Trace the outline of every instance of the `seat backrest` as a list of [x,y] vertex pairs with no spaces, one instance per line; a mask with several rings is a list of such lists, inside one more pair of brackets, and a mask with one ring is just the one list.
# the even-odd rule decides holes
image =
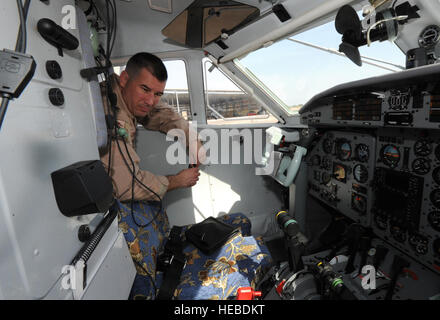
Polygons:
[[140,280],[135,280],[134,287],[140,285],[140,289],[132,288],[132,292],[139,291],[151,298],[155,296],[154,290],[150,282],[152,280],[156,282],[156,261],[157,257],[163,250],[170,228],[168,218],[165,211],[163,210],[158,202],[143,202],[133,201],[133,213],[130,203],[122,203],[117,199],[119,207],[119,228],[123,231],[131,256],[134,261]]

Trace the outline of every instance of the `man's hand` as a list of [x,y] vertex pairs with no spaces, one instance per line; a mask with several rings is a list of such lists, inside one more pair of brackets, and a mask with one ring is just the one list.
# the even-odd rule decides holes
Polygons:
[[176,175],[172,176],[167,176],[169,183],[167,191],[169,191],[178,188],[182,188],[191,187],[195,185],[199,179],[200,174],[198,166],[193,168],[185,169],[181,171]]

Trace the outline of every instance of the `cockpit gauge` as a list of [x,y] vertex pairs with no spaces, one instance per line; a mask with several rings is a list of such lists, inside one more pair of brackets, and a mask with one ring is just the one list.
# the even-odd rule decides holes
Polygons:
[[321,168],[325,170],[330,170],[331,168],[332,161],[331,160],[328,156],[324,156],[322,159],[321,164]]
[[398,165],[400,158],[400,154],[399,150],[396,146],[392,145],[389,144],[384,146],[381,151],[381,158],[384,164],[392,168],[394,168]]
[[408,241],[411,246],[416,253],[421,255],[425,255],[428,251],[428,244],[429,242],[427,238],[419,234],[413,234],[409,237]]
[[377,227],[382,230],[386,230],[388,225],[387,219],[388,220],[386,215],[381,213],[376,213],[374,216],[374,220]]
[[396,225],[390,227],[390,231],[393,238],[397,241],[402,243],[406,241],[406,231],[398,226],[394,226]]
[[428,215],[428,217],[427,218],[430,225],[433,229],[439,232],[440,232],[440,211],[431,211]]
[[328,154],[332,153],[333,149],[333,145],[334,143],[332,139],[331,138],[327,138],[323,140],[323,148],[324,152]]
[[333,176],[337,181],[344,182],[345,184],[347,175],[347,170],[345,166],[341,164],[334,163],[333,170]]
[[330,157],[326,156],[325,156],[322,158],[321,167],[322,168],[326,170],[330,170],[331,168],[332,161]]
[[367,162],[369,159],[369,149],[368,145],[364,144],[358,144],[355,149],[355,153],[356,159],[360,162]]
[[416,156],[422,157],[430,155],[432,151],[432,146],[430,142],[428,140],[424,139],[419,139],[414,145],[414,152]]
[[364,183],[367,182],[368,178],[368,172],[367,168],[363,165],[361,164],[359,164],[355,166],[353,170],[353,175],[355,180],[360,183]]
[[434,152],[437,159],[438,160],[440,161],[440,144],[438,144],[437,147],[436,147]]
[[331,179],[331,175],[329,173],[325,172],[323,172],[321,178],[321,180],[322,184],[326,185],[330,183]]
[[349,141],[344,139],[341,139],[337,141],[336,146],[336,153],[338,158],[343,161],[347,160],[351,157],[352,151],[351,145]]
[[430,161],[428,159],[424,158],[418,158],[414,160],[412,164],[412,168],[414,173],[421,175],[427,174],[431,169]]
[[436,167],[433,171],[432,175],[433,179],[435,182],[436,183],[440,185],[440,167]]
[[430,199],[432,203],[435,207],[440,208],[440,189],[434,189],[430,194]]
[[312,166],[319,166],[321,163],[321,157],[319,155],[315,155],[310,158],[309,163]]
[[354,193],[352,195],[352,208],[356,211],[362,214],[363,214],[366,212],[367,206],[367,201],[365,197]]
[[407,109],[410,97],[410,91],[404,92],[397,90],[391,90],[391,94],[388,100],[389,106],[390,104],[390,109],[395,110],[402,110]]

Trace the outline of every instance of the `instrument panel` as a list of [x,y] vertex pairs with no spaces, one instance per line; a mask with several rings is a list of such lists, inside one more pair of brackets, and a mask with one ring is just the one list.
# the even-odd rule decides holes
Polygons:
[[409,128],[438,129],[440,122],[440,88],[426,86],[421,88],[416,85],[366,94],[346,95],[340,97],[328,98],[329,102],[320,104],[301,113],[301,123],[316,126],[326,125],[337,126],[372,127],[392,127]]
[[311,195],[363,226],[371,228],[374,234],[415,259],[440,274],[440,132],[415,129],[385,128],[378,128],[365,131],[343,131],[331,130],[323,132],[316,144],[307,156],[309,189]]
[[375,138],[371,135],[333,131],[326,133],[318,144],[309,155],[309,178],[310,192],[347,216],[365,226],[370,225],[370,216],[366,213],[371,210],[371,201],[368,201],[372,196],[369,186],[373,177],[375,156]]

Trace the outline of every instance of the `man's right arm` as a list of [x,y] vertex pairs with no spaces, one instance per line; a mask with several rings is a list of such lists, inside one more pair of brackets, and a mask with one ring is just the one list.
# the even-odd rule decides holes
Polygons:
[[[159,201],[159,196],[161,200],[166,192],[174,189],[190,187],[194,186],[197,182],[200,174],[198,167],[181,170],[177,175],[165,176],[156,175],[146,170],[141,170],[139,167],[140,158],[130,144],[127,143],[127,148],[133,161],[131,162],[123,141],[119,140],[119,144],[115,141],[112,142],[112,154],[110,175],[112,179],[116,197],[122,201],[132,200],[132,188],[134,200],[144,200]],[[101,160],[106,168],[108,167],[108,153],[101,156]],[[133,188],[132,180],[133,164],[135,169],[136,177]]]
[[173,190],[173,189],[190,187],[194,186],[197,182],[199,178],[200,175],[198,167],[193,168],[185,169],[184,169],[177,174],[172,176],[167,176],[169,183],[167,191]]

